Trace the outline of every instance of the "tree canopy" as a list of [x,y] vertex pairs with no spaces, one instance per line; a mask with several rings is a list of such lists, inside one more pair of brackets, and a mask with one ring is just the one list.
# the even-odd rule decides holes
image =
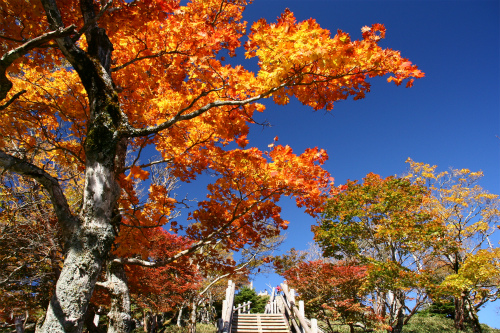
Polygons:
[[[324,256],[341,259],[358,260],[367,266],[366,290],[371,290],[375,313],[384,316],[387,310],[391,331],[400,332],[414,314],[425,304],[433,302],[436,306],[454,304],[453,316],[456,329],[463,330],[469,323],[475,332],[482,332],[476,312],[488,301],[498,299],[498,280],[500,276],[500,265],[499,248],[489,240],[498,229],[500,210],[498,195],[489,193],[476,184],[484,174],[466,169],[453,169],[438,173],[437,167],[407,159],[409,166],[408,174],[400,177],[391,176],[384,179],[373,173],[368,174],[361,183],[350,181],[339,187],[339,192],[327,201],[318,224],[312,228],[315,234],[315,239],[323,250]],[[293,262],[290,256],[283,256],[283,262]],[[409,299],[413,305],[411,309],[407,304]]]
[[[328,201],[318,225],[313,227],[315,239],[323,249],[325,256],[350,259],[354,258],[368,265],[368,280],[371,285],[368,289],[374,291],[376,300],[375,309],[377,315],[384,316],[388,311],[391,331],[401,332],[403,326],[423,303],[427,297],[425,290],[427,280],[422,261],[432,245],[440,235],[440,224],[424,208],[423,204],[428,201],[429,190],[421,184],[413,184],[407,179],[391,176],[384,179],[378,175],[370,173],[363,180],[362,185],[355,181],[350,181],[340,187],[342,191]],[[406,300],[413,299],[413,310],[406,314]]]
[[432,247],[432,253],[427,261],[427,265],[431,270],[438,272],[436,282],[440,285],[434,291],[434,296],[438,301],[440,297],[452,296],[455,306],[454,319],[456,328],[462,330],[466,322],[472,323],[475,332],[481,331],[477,316],[477,312],[486,302],[498,299],[500,295],[499,284],[500,280],[500,248],[491,242],[492,235],[498,232],[500,223],[500,200],[498,195],[490,193],[482,188],[478,183],[483,176],[481,171],[474,172],[468,169],[451,169],[447,171],[437,172],[437,166],[415,161],[408,159],[409,171],[407,178],[416,184],[425,184],[431,191],[431,200],[425,203],[424,208],[438,220],[442,227],[442,233]]
[[[313,19],[298,23],[288,9],[273,24],[261,19],[248,28],[242,18],[247,0],[194,0],[183,6],[176,0],[144,1],[43,0],[35,2],[8,0],[0,4],[3,19],[0,28],[2,41],[0,63],[0,166],[4,172],[33,181],[42,186],[63,237],[64,262],[40,332],[82,332],[85,311],[104,266],[114,289],[111,294],[124,299],[115,302],[122,312],[128,312],[127,289],[123,265],[161,266],[169,264],[188,254],[201,266],[216,243],[231,251],[258,244],[265,238],[274,236],[289,223],[281,218],[278,202],[282,196],[292,197],[308,214],[317,215],[331,188],[329,174],[321,167],[328,155],[321,148],[311,148],[298,155],[289,146],[276,144],[265,152],[249,146],[247,136],[254,112],[263,112],[265,108],[259,101],[268,98],[279,104],[287,104],[292,96],[311,108],[331,110],[335,101],[362,98],[370,89],[369,78],[390,75],[387,81],[412,86],[414,78],[423,77],[423,73],[397,51],[381,48],[378,43],[386,33],[382,24],[362,27],[362,40],[353,40],[342,30],[333,36]],[[112,250],[125,246],[116,239],[127,229],[144,229],[163,226],[175,233],[182,227],[190,245],[167,257],[120,257]],[[181,226],[173,218],[175,211],[189,204],[173,195],[167,183],[153,180],[153,165],[167,170],[181,182],[196,181],[199,174],[206,172],[213,176],[205,199],[199,202]],[[257,58],[259,68],[256,74],[225,59],[234,55],[244,40],[246,58]],[[116,315],[113,323],[125,331],[129,326],[125,315]],[[157,151],[157,159],[146,155],[147,150]]]

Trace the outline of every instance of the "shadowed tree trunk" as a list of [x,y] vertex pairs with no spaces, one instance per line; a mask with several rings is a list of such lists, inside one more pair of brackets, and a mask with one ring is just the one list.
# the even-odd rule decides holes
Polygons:
[[94,304],[90,304],[88,308],[87,312],[85,316],[84,323],[86,328],[89,333],[103,333],[103,331],[98,328],[98,319],[96,323],[95,318],[99,318],[99,316],[96,312],[96,308]]
[[454,302],[455,307],[454,320],[454,325],[455,329],[463,331],[465,328],[465,295],[466,294],[462,293],[461,297],[455,297]]
[[405,298],[404,292],[400,290],[397,290],[392,293],[394,298],[391,307],[391,319],[393,323],[390,331],[387,332],[397,333],[401,333],[403,329],[405,318],[404,310],[405,304]]
[[127,279],[123,265],[117,262],[112,262],[108,264],[107,273],[107,279],[106,284],[111,296],[111,306],[108,315],[109,320],[108,327],[108,333],[129,333],[132,329],[132,320],[130,315],[131,311],[131,304],[129,290],[127,282]]
[[17,315],[15,318],[15,325],[16,333],[24,333],[25,331],[25,325],[28,318],[28,313],[25,314],[27,315]]

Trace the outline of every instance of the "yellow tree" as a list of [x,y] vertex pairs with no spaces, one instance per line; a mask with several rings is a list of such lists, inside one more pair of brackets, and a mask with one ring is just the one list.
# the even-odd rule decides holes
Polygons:
[[[81,332],[85,313],[95,285],[125,217],[157,226],[170,222],[169,215],[179,204],[161,184],[150,184],[148,204],[136,206],[139,198],[132,185],[135,180],[148,180],[151,165],[168,166],[181,182],[194,181],[199,173],[208,171],[216,177],[207,189],[207,196],[189,218],[187,234],[193,241],[193,246],[178,255],[193,254],[197,248],[218,242],[229,250],[236,250],[248,244],[257,244],[286,226],[277,204],[281,196],[294,197],[299,205],[314,216],[319,210],[329,188],[329,175],[320,167],[328,156],[322,149],[312,148],[297,156],[290,147],[277,145],[268,152],[246,147],[248,130],[254,112],[263,112],[264,106],[257,101],[268,98],[285,105],[292,96],[315,109],[332,109],[334,102],[350,97],[362,98],[369,89],[368,78],[390,74],[389,80],[399,85],[405,80],[409,86],[424,74],[396,51],[382,48],[377,43],[386,34],[382,24],[364,27],[362,40],[354,41],[342,30],[333,36],[312,20],[298,22],[288,10],[274,24],[261,20],[253,24],[248,34],[242,16],[246,0],[193,0],[183,7],[178,0],[139,1],[45,0],[31,2],[9,0],[1,2],[0,47],[0,165],[5,171],[34,180],[42,186],[48,195],[64,239],[66,252],[63,266],[41,332]],[[220,52],[233,56],[244,35],[248,37],[246,57],[259,57],[259,70],[255,74],[225,61]],[[78,206],[69,205],[70,183],[65,172],[68,168],[78,172],[72,177],[83,184]],[[162,157],[153,161],[144,161],[144,147],[155,148]],[[34,152],[40,154],[36,161],[25,157]],[[228,144],[234,142],[240,147],[232,150]],[[134,157],[130,160],[125,159],[127,151]],[[265,229],[270,222],[275,228]]]
[[443,226],[443,235],[434,245],[433,254],[429,260],[428,265],[441,272],[447,272],[437,292],[452,296],[455,304],[455,328],[463,330],[465,321],[469,321],[477,332],[481,331],[477,317],[477,310],[488,301],[497,299],[500,295],[498,286],[500,281],[500,249],[490,241],[491,236],[499,229],[500,217],[500,203],[499,196],[489,193],[477,184],[484,174],[480,171],[475,173],[467,169],[452,169],[440,173],[436,171],[437,166],[421,163],[408,159],[410,170],[407,177],[416,183],[427,185],[431,191],[431,199],[426,202],[426,208]]
[[423,210],[423,204],[428,200],[429,190],[421,184],[412,184],[409,180],[391,176],[384,179],[377,174],[369,173],[361,184],[356,181],[348,181],[339,193],[328,200],[318,225],[312,227],[315,239],[328,257],[351,259],[355,258],[367,266],[368,282],[365,287],[374,293],[374,309],[377,315],[384,317],[388,314],[389,332],[402,332],[404,326],[426,301],[427,296],[425,290],[427,275],[422,269],[421,260],[439,233],[440,227],[429,213]]

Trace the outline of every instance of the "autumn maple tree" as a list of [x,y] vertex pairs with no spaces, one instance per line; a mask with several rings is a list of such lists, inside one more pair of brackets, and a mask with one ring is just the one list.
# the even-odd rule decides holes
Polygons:
[[[168,312],[175,310],[183,303],[189,300],[195,290],[200,287],[202,277],[196,266],[191,263],[185,258],[172,263],[158,267],[146,267],[138,265],[129,265],[125,267],[126,276],[128,276],[128,283],[130,291],[130,297],[140,308],[149,310],[152,314],[156,314]],[[148,254],[151,258],[158,259],[175,255],[190,243],[183,237],[171,234],[159,227],[157,230],[153,229],[148,230],[149,249]],[[131,307],[127,307],[127,309],[120,311],[120,314],[129,312]]]
[[376,315],[372,307],[366,305],[366,299],[369,291],[365,286],[367,279],[367,266],[358,264],[354,262],[341,262],[333,263],[318,260],[301,262],[296,266],[285,271],[283,275],[286,279],[288,284],[296,290],[301,298],[305,303],[305,308],[310,316],[317,318],[326,323],[329,332],[337,332],[335,326],[341,324],[349,326],[350,332],[355,332],[355,325],[360,325],[364,328],[371,327],[383,328],[384,317]]
[[[9,0],[1,3],[0,37],[2,41],[0,63],[0,166],[5,172],[34,181],[42,186],[49,200],[64,243],[64,263],[40,332],[82,332],[84,313],[103,268],[142,262],[147,267],[166,265],[186,255],[203,262],[203,257],[197,250],[217,242],[229,250],[256,245],[264,238],[273,236],[288,223],[280,217],[279,198],[291,196],[308,213],[317,215],[329,189],[329,176],[321,166],[327,158],[326,152],[315,147],[296,155],[289,146],[276,145],[266,152],[248,146],[247,136],[254,112],[263,112],[265,107],[257,102],[268,97],[283,105],[293,97],[315,109],[331,110],[335,102],[349,97],[362,98],[369,89],[368,78],[390,74],[389,81],[409,86],[424,74],[396,51],[382,48],[377,44],[386,32],[381,24],[362,28],[362,39],[356,42],[341,30],[333,37],[312,19],[297,23],[291,11],[285,11],[274,24],[259,19],[248,31],[242,17],[247,0],[194,0],[183,6],[175,0],[143,1],[44,0],[32,2]],[[135,257],[115,257],[111,250],[121,228],[164,226],[175,232],[178,227],[169,217],[183,202],[175,199],[161,182],[144,182],[148,190],[142,194],[134,187],[135,182],[148,180],[153,165],[167,169],[182,182],[195,181],[201,172],[211,172],[214,181],[207,186],[207,196],[186,219],[185,234],[190,240],[190,246],[167,259],[153,261]],[[247,58],[257,57],[260,65],[257,74],[230,64],[222,55],[233,56],[244,40]],[[157,150],[158,159],[148,159],[147,150]]]
[[[389,315],[390,332],[401,332],[403,326],[426,300],[425,284],[428,280],[423,265],[423,261],[433,242],[437,240],[441,230],[439,222],[422,206],[428,201],[429,190],[421,184],[412,184],[409,180],[391,176],[384,179],[378,175],[370,173],[363,180],[362,185],[356,181],[349,181],[341,187],[341,192],[327,201],[318,226],[313,226],[315,239],[323,249],[325,256],[349,259],[354,258],[367,266],[369,288],[375,292],[375,312],[381,316]],[[412,309],[408,311],[407,301],[410,297],[414,297]]]
[[437,281],[440,285],[434,292],[434,297],[453,297],[455,308],[454,314],[455,328],[463,330],[467,322],[471,324],[475,332],[481,331],[477,315],[479,308],[487,302],[499,299],[500,265],[500,249],[497,244],[493,244],[491,240],[492,235],[497,232],[500,221],[500,200],[498,195],[490,193],[481,187],[478,183],[483,176],[481,171],[475,172],[465,169],[451,169],[447,171],[437,172],[438,167],[408,159],[409,171],[407,178],[416,184],[424,184],[432,191],[431,199],[425,203],[424,209],[438,218],[442,226],[443,232],[438,240],[433,244],[432,253],[427,260],[427,265],[434,271],[440,273]]

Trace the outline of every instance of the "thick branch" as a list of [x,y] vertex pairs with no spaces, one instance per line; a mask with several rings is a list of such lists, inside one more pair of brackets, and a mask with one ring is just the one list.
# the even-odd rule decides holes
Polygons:
[[0,166],[7,170],[32,179],[41,184],[48,192],[55,211],[56,215],[65,235],[71,235],[78,225],[78,221],[71,212],[65,196],[57,180],[45,171],[42,169],[28,162],[0,151]]
[[[77,46],[69,36],[54,38],[65,57],[71,64],[78,73],[87,92],[91,100],[96,96],[91,96],[94,91],[98,93],[104,93],[111,97],[114,92],[113,84],[111,78],[107,73],[106,70],[110,62],[109,58],[110,54],[110,45],[106,45],[107,36],[103,33],[98,39],[97,43],[88,39],[89,47],[89,54]],[[58,29],[63,27],[63,23],[61,13],[55,0],[41,0],[43,6],[51,29]],[[101,59],[96,52],[90,52],[94,46],[98,52],[103,44],[105,46],[105,59]],[[99,62],[94,61],[89,55],[98,56]],[[94,17],[91,17],[87,22],[92,23]]]
[[[0,111],[5,109],[17,99],[23,94],[27,92],[27,91],[23,89],[23,90],[18,92],[9,99],[10,100],[5,103],[6,104],[0,105]],[[1,78],[0,80],[1,82]]]
[[[213,238],[232,225],[234,221],[244,215],[254,207],[258,203],[255,203],[249,207],[239,214],[235,214],[231,220],[223,225],[219,228],[211,233],[203,240],[198,241],[189,247],[189,248],[179,252],[173,256],[165,259],[156,261],[152,261],[144,260],[136,258],[120,258],[114,259],[114,261],[125,264],[138,265],[146,267],[159,267],[164,266],[184,256],[196,252],[200,248],[206,245],[213,244],[223,239],[227,239],[233,235],[230,233],[225,235],[218,240]],[[270,194],[264,198],[268,198],[272,195]]]
[[9,51],[3,55],[0,59],[0,100],[3,100],[12,87],[12,83],[7,79],[6,74],[7,68],[17,59],[21,57],[33,49],[40,46],[45,43],[56,38],[67,36],[75,32],[75,26],[71,24],[71,26],[64,28],[61,27],[25,42],[24,44],[14,49]]
[[[241,100],[233,100],[215,101],[207,104],[194,111],[188,113],[184,113],[193,107],[195,103],[212,92],[221,90],[222,88],[213,89],[202,93],[198,96],[187,106],[179,111],[170,119],[163,123],[157,125],[139,129],[127,124],[126,129],[120,131],[119,135],[129,137],[141,137],[157,133],[170,127],[178,122],[185,120],[190,120],[203,114],[214,108],[225,106],[242,106],[260,100],[285,87],[289,86],[308,85],[316,83],[326,82],[344,77],[350,75],[358,75],[359,73],[350,73],[356,68],[354,68],[345,73],[334,76],[324,76],[325,80],[306,83],[292,82],[297,79],[297,76],[293,76],[286,79],[286,81],[276,87],[274,87],[263,93],[256,96]],[[302,73],[300,75],[321,75],[315,73]],[[374,70],[369,70],[364,72],[360,74],[365,74]]]
[[[97,23],[97,22],[102,16],[106,11],[112,3],[112,0],[109,0],[101,9],[99,13],[96,15],[94,15],[93,10],[85,11],[82,10],[84,15],[84,19],[85,21],[84,25],[72,39],[75,42],[93,25]],[[93,8],[93,3],[91,1],[91,7],[89,8]],[[86,9],[89,6],[85,6]],[[83,1],[82,4],[84,4]]]
[[138,137],[145,136],[157,133],[170,127],[178,122],[185,120],[189,120],[199,116],[207,112],[213,108],[232,105],[233,106],[242,106],[257,101],[266,97],[280,89],[288,85],[288,81],[278,86],[273,88],[262,94],[242,100],[232,100],[216,101],[209,103],[202,107],[194,111],[184,114],[188,110],[194,105],[194,103],[202,97],[207,95],[210,92],[206,92],[197,97],[190,105],[180,111],[173,117],[165,122],[158,125],[140,129],[128,125],[125,130],[120,131],[119,135],[130,137]]

